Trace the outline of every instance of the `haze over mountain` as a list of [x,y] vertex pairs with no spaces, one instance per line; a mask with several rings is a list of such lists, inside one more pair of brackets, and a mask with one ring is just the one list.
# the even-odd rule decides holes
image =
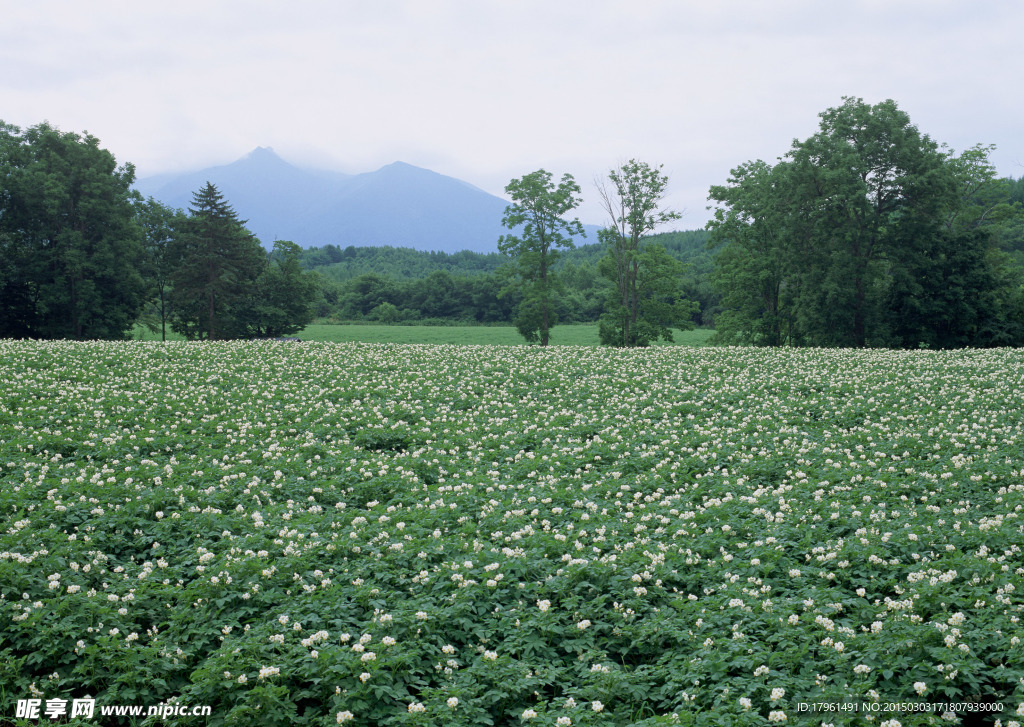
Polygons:
[[[397,161],[372,172],[355,175],[296,167],[280,158],[271,148],[259,147],[246,156],[229,164],[186,173],[157,175],[138,180],[135,186],[140,192],[174,208],[188,209],[194,192],[211,181],[267,248],[276,240],[290,240],[304,248],[333,244],[340,246],[390,246],[450,252],[465,250],[487,253],[497,251],[497,238],[508,231],[500,223],[508,202],[460,180]],[[596,242],[597,226],[586,226],[587,239],[576,242]]]

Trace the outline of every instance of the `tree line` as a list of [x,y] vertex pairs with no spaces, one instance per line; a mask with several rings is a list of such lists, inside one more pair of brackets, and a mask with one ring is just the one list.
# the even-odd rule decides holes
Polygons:
[[[342,321],[370,321],[410,324],[425,323],[512,324],[522,294],[508,289],[509,257],[498,253],[461,252],[457,253],[431,252],[386,246],[363,247],[327,245],[300,251],[300,264],[322,275],[322,292],[317,305],[317,316]],[[598,271],[598,265],[607,250],[598,241],[561,250],[551,266],[563,289],[554,302],[559,322],[569,324],[596,323],[603,311],[609,283]],[[709,233],[704,230],[657,233],[645,239],[663,246],[670,255],[685,264],[681,283],[685,296],[700,306],[693,320],[699,326],[712,327],[721,297],[710,282],[713,252],[707,249]]]
[[170,209],[151,198],[145,201],[132,188],[136,172],[131,164],[122,165],[89,134],[64,133],[44,123],[24,130],[0,122],[0,338],[118,339],[127,337],[138,322],[147,322],[166,336],[167,326],[190,339],[218,339],[281,336],[301,330],[312,318],[318,288],[316,276],[301,269],[297,244],[279,241],[268,254],[212,183],[197,191],[188,213]]
[[[305,258],[326,274],[343,279],[332,289],[325,289],[322,313],[334,310],[340,318],[363,318],[387,323],[447,319],[485,323],[512,322],[527,341],[547,346],[556,323],[598,322],[602,344],[618,346],[645,346],[658,339],[672,341],[672,330],[692,328],[702,309],[709,314],[716,294],[689,275],[679,257],[703,248],[707,236],[703,232],[675,233],[665,240],[677,250],[672,256],[661,239],[650,236],[657,226],[678,218],[678,214],[659,208],[668,180],[658,168],[633,160],[608,174],[611,184],[603,193],[613,225],[601,232],[598,244],[576,247],[572,237],[585,235],[579,221],[565,216],[579,204],[580,187],[569,173],[557,181],[543,168],[509,183],[505,190],[511,198],[502,222],[510,230],[497,241],[502,258],[463,253],[457,261],[451,256],[384,249],[322,247]],[[425,267],[435,266],[424,279],[402,280],[376,271]]]
[[726,184],[710,188],[710,199],[717,203],[710,242],[718,248],[714,278],[722,297],[722,312],[715,321],[719,341],[768,345],[923,347],[933,348],[1022,345],[1024,334],[1024,180],[998,179],[988,157],[993,147],[977,146],[957,154],[924,135],[892,100],[870,105],[857,98],[845,98],[841,106],[822,112],[819,131],[804,141],[795,141],[790,151],[774,165],[758,160],[737,166]]
[[593,243],[574,245],[582,227],[571,216],[582,190],[569,173],[558,179],[543,169],[510,181],[499,253],[429,253],[389,247],[311,248],[280,241],[267,253],[213,184],[196,191],[189,211],[172,210],[133,191],[133,165],[119,165],[93,136],[63,133],[44,123],[23,131],[0,121],[0,337],[124,338],[140,322],[165,332],[169,328],[189,338],[243,338],[292,334],[318,316],[342,321],[514,324],[526,340],[546,346],[557,323],[596,322],[602,344],[631,347],[671,339],[672,330],[700,325],[716,328],[717,342],[755,345],[929,347],[1021,345],[1024,341],[1024,179],[999,178],[988,158],[993,148],[979,145],[957,154],[919,131],[892,100],[873,105],[848,97],[820,115],[820,129],[773,164],[758,160],[736,166],[725,184],[710,187],[714,219],[701,231],[657,233],[680,215],[661,206],[668,180],[659,167],[635,160],[617,166],[597,185],[608,223]]

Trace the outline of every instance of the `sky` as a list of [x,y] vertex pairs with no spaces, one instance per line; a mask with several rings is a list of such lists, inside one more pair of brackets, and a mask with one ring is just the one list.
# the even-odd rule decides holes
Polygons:
[[852,96],[873,104],[893,98],[922,132],[958,151],[980,144],[997,145],[990,158],[1001,176],[1024,176],[1024,97],[1020,72],[1024,5],[1016,0],[674,0],[186,0],[142,2],[55,0],[31,3],[0,0],[0,120],[23,128],[46,121],[64,131],[92,133],[121,162],[133,162],[139,177],[229,163],[264,145],[292,163],[359,174],[399,160],[461,179],[501,197],[508,181],[543,167],[557,178],[570,172],[583,189],[578,215],[585,224],[606,224],[595,182],[630,158],[660,166],[669,179],[663,207],[684,213],[674,229],[697,229],[709,219],[708,188],[727,181],[731,169],[754,158],[772,162],[818,129],[818,114]]

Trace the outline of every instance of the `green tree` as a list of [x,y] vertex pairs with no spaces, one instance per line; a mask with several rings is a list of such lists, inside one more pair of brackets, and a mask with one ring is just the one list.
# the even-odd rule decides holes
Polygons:
[[724,310],[716,319],[716,341],[748,344],[776,346],[795,343],[794,319],[792,305],[792,243],[787,222],[787,167],[783,163],[773,168],[760,160],[741,165],[732,171],[728,186],[712,186],[708,197],[720,203],[708,228],[712,233],[709,244],[716,247],[727,243],[717,256],[713,280],[721,291]]
[[709,227],[712,245],[720,246],[715,275],[725,310],[715,322],[719,338],[772,345],[866,346],[933,346],[990,345],[1012,334],[1013,326],[992,326],[1006,306],[1014,306],[1013,275],[1004,275],[994,249],[993,225],[1013,218],[1013,206],[1007,203],[987,159],[990,147],[975,147],[957,155],[945,150],[920,131],[891,100],[871,106],[858,99],[845,98],[842,106],[822,112],[819,132],[804,141],[796,141],[784,160],[772,168],[758,160],[734,169],[728,185],[711,187],[710,198],[720,204]]
[[643,245],[643,238],[660,225],[682,218],[678,212],[660,209],[668,181],[660,166],[653,168],[645,163],[632,160],[609,172],[610,186],[601,182],[598,186],[603,207],[612,219],[612,226],[598,233],[607,250],[599,265],[599,271],[613,284],[598,326],[601,344],[627,347],[646,346],[658,338],[672,342],[671,327],[692,328],[691,317],[695,307],[681,298],[680,288],[682,267],[668,256],[663,246]]
[[119,339],[127,336],[145,301],[145,284],[138,270],[142,250],[140,230],[134,221],[133,198],[134,167],[129,164],[118,166],[112,153],[101,148],[95,136],[61,132],[45,123],[23,130],[0,121],[0,337],[90,338]]
[[539,342],[541,346],[548,346],[551,328],[557,323],[556,296],[562,289],[552,268],[558,257],[558,248],[573,248],[572,235],[586,236],[578,219],[567,221],[562,217],[578,206],[580,189],[571,174],[564,174],[556,187],[549,172],[542,169],[510,181],[505,190],[513,202],[506,209],[501,223],[510,230],[523,227],[518,235],[509,234],[499,237],[498,246],[501,252],[514,258],[515,283],[523,297],[514,320],[519,333],[529,342]]
[[[614,290],[606,302],[604,314],[599,318],[599,340],[604,345],[623,347],[645,347],[660,339],[671,342],[673,338],[672,328],[687,330],[694,327],[692,319],[698,308],[697,303],[686,299],[682,289],[685,265],[669,255],[661,244],[643,242],[635,256],[637,267],[632,303],[636,306],[634,311],[622,305],[620,296]],[[600,272],[613,281],[618,272],[613,257],[607,256],[598,263]]]
[[940,213],[951,199],[952,189],[939,146],[910,122],[909,116],[890,100],[872,106],[859,99],[845,98],[842,106],[822,112],[819,132],[805,141],[794,144],[789,169],[797,189],[797,201],[808,212],[800,221],[808,230],[799,236],[811,244],[800,251],[811,264],[805,275],[807,285],[801,296],[810,302],[797,311],[810,338],[824,345],[864,347],[873,326],[880,333],[873,342],[882,343],[886,278],[892,267],[911,267],[928,253],[927,247],[938,231]]
[[314,314],[313,306],[318,292],[317,274],[302,270],[299,260],[301,248],[292,241],[275,241],[266,266],[257,279],[246,316],[246,337],[275,337],[292,335],[302,330],[313,320]]
[[265,251],[212,183],[207,182],[206,186],[194,193],[190,213],[172,247],[175,266],[171,279],[172,328],[190,339],[225,339],[246,337],[252,334],[250,307],[256,296],[257,281],[267,266]]
[[162,341],[166,341],[166,330],[169,314],[168,298],[170,291],[170,283],[175,264],[172,252],[173,244],[177,231],[183,229],[185,217],[183,211],[171,209],[151,197],[136,207],[136,219],[142,230],[145,253],[141,269],[150,289],[150,299],[155,301],[156,316],[159,320]]

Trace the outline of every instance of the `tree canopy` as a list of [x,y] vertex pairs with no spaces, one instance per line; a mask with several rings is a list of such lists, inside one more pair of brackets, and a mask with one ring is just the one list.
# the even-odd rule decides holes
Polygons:
[[549,172],[541,169],[510,182],[504,190],[512,197],[512,204],[506,208],[502,224],[511,230],[521,229],[518,234],[503,235],[498,242],[499,251],[513,258],[514,284],[522,294],[514,322],[519,332],[529,342],[539,342],[542,347],[548,345],[550,330],[556,323],[555,297],[562,289],[553,268],[558,256],[558,248],[573,248],[572,235],[586,236],[578,219],[567,221],[562,217],[580,204],[580,188],[571,174],[565,174],[556,186]]
[[125,338],[145,302],[146,285],[139,268],[143,252],[140,229],[135,222],[132,164],[118,165],[113,155],[100,147],[95,136],[62,132],[45,123],[23,130],[0,121],[0,337],[71,338]]
[[660,209],[668,180],[659,167],[653,168],[645,163],[631,160],[608,174],[611,185],[598,185],[602,203],[613,224],[599,234],[608,251],[598,266],[601,274],[612,283],[599,324],[599,335],[602,344],[626,347],[646,346],[658,339],[672,341],[672,327],[692,328],[691,318],[696,306],[683,298],[681,288],[683,267],[666,253],[663,246],[643,243],[643,238],[660,225],[682,217],[678,212]]
[[1014,336],[1007,306],[996,301],[1011,298],[1014,283],[1007,278],[993,247],[992,223],[1015,215],[998,190],[985,148],[978,146],[957,156],[918,130],[892,100],[873,105],[847,97],[841,106],[822,112],[819,131],[804,141],[795,141],[789,153],[773,167],[759,160],[735,168],[727,185],[711,187],[710,198],[719,204],[711,224],[712,244],[721,247],[714,276],[724,300],[716,325],[720,339],[766,345],[877,346],[932,346],[995,345]]

